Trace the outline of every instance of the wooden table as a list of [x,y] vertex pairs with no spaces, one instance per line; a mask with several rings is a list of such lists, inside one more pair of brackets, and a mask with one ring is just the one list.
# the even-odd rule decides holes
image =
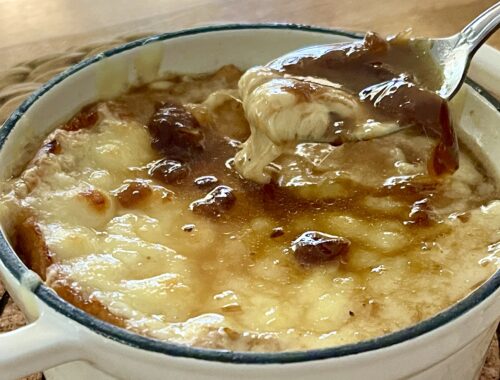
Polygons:
[[[210,24],[242,22],[289,22],[341,28],[357,31],[372,30],[385,34],[394,34],[411,26],[417,36],[445,36],[457,32],[469,21],[497,1],[493,0],[314,0],[143,0],[139,1],[115,0],[0,0],[0,70],[43,55],[102,40],[109,40],[117,36],[151,32],[164,32]],[[0,319],[0,331],[7,331],[21,325],[24,321],[18,309],[10,302],[6,311]],[[490,364],[489,373],[483,373],[483,379],[496,379],[498,375],[498,362]],[[500,50],[500,33],[496,32],[488,43]],[[0,296],[4,293],[0,283]],[[496,355],[490,355],[493,361]]]
[[[411,26],[417,35],[430,36],[443,36],[453,34],[485,9],[495,3],[495,0],[214,0],[143,0],[139,1],[115,0],[0,0],[0,69],[51,52],[101,39],[107,39],[118,35],[153,31],[162,32],[209,24],[235,22],[288,22],[312,24],[356,30],[373,30],[390,35]],[[488,42],[500,49],[500,33],[497,32]]]

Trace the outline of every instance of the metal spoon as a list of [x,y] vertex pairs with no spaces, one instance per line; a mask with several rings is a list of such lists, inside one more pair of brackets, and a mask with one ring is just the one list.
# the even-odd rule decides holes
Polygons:
[[[448,100],[452,98],[460,88],[464,80],[471,60],[474,54],[492,33],[497,30],[500,24],[500,1],[485,11],[465,27],[461,32],[446,38],[424,39],[415,39],[416,44],[420,41],[430,43],[430,53],[437,64],[441,67],[443,74],[443,81],[441,86],[437,93],[444,99]],[[332,44],[327,45],[319,45],[302,48],[284,55],[274,60],[267,64],[268,67],[275,68],[281,67],[282,63],[297,60],[302,57],[319,55],[323,52],[331,50]]]
[[443,82],[438,93],[444,99],[449,100],[457,93],[465,79],[470,62],[475,53],[486,40],[490,36],[499,28],[500,22],[500,2],[498,2],[477,17],[457,34],[446,38],[437,38],[431,40],[431,53],[434,59],[440,66],[443,72]]

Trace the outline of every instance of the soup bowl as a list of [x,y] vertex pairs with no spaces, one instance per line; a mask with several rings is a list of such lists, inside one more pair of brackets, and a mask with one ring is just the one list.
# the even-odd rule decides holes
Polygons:
[[[473,379],[477,377],[500,316],[500,275],[498,271],[482,285],[458,303],[429,319],[399,331],[370,340],[329,348],[303,351],[268,353],[237,352],[196,348],[143,337],[97,319],[61,299],[20,261],[4,232],[0,237],[0,276],[10,294],[21,307],[30,323],[18,330],[0,335],[0,374],[2,379],[16,378],[44,369],[47,379],[166,379],[289,379],[353,379],[369,377],[375,379]],[[92,102],[117,96],[131,86],[153,80],[168,72],[200,73],[213,71],[225,64],[231,63],[243,69],[266,62],[291,50],[308,45],[341,42],[361,38],[362,34],[297,25],[227,25],[195,29],[159,35],[133,42],[108,51],[80,63],[54,78],[36,92],[15,111],[0,130],[0,180],[5,180],[18,172],[29,159],[34,147],[60,123],[68,119],[83,106]],[[451,104],[452,113],[459,137],[485,166],[500,183],[500,120],[499,105],[495,98],[470,79]],[[500,81],[500,75],[493,62],[499,62],[500,52],[484,46],[472,67],[473,73],[481,82],[494,87]]]

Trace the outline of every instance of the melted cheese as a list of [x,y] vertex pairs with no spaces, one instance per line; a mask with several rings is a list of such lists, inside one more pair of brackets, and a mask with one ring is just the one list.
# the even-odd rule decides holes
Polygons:
[[[49,268],[47,279],[49,285],[62,278],[86,299],[97,300],[113,314],[124,319],[126,328],[153,337],[198,346],[238,350],[271,351],[326,347],[375,337],[413,324],[431,316],[462,298],[488,278],[499,266],[497,245],[500,238],[500,201],[493,201],[481,208],[473,199],[491,199],[495,191],[493,184],[476,169],[471,160],[463,155],[461,168],[444,186],[452,201],[439,211],[445,216],[436,230],[426,232],[429,240],[415,241],[414,229],[386,218],[405,210],[406,205],[396,199],[368,196],[363,199],[363,207],[374,215],[385,215],[379,219],[364,218],[348,209],[301,210],[285,222],[271,215],[244,216],[243,222],[223,222],[192,213],[188,208],[196,193],[157,183],[148,177],[144,167],[160,157],[151,149],[149,132],[139,122],[120,118],[110,110],[109,102],[99,105],[100,120],[94,127],[73,132],[57,130],[47,140],[57,139],[62,147],[59,154],[45,153],[34,160],[19,178],[10,181],[1,201],[2,219],[14,218],[25,211],[35,216],[54,262]],[[420,163],[404,156],[402,150],[387,148],[392,154],[372,157],[388,157],[387,172],[380,173],[368,164],[358,172],[346,170],[356,155],[349,155],[342,149],[315,144],[299,146],[296,151],[282,157],[282,182],[302,197],[318,199],[332,193],[349,196],[352,187],[368,183],[375,186],[395,175],[411,175],[423,170]],[[289,247],[291,238],[311,228],[348,237],[352,242],[348,263],[336,261],[324,266],[305,268],[297,264]],[[152,196],[135,208],[123,208],[115,197],[117,189],[135,178],[145,181],[152,187]],[[185,102],[203,101],[199,80],[179,95]],[[98,190],[103,206],[99,209],[80,194]],[[269,238],[270,230],[282,224],[288,235],[275,239]],[[464,221],[456,217],[458,213],[472,208],[469,219]],[[206,107],[214,109],[222,104],[212,99]],[[209,88],[214,91],[228,85],[225,81]],[[188,233],[181,228],[187,224],[194,224],[194,230]],[[347,185],[334,179],[347,177],[352,181]],[[425,146],[426,142],[414,140],[413,144]],[[237,181],[222,175],[223,181]]]
[[[239,88],[246,117],[250,125],[251,135],[235,158],[235,166],[242,176],[256,182],[263,183],[270,182],[273,169],[269,164],[285,153],[293,150],[297,144],[305,142],[350,142],[370,139],[388,134],[400,129],[396,122],[378,122],[372,119],[359,100],[340,85],[321,79],[309,77],[305,78],[282,74],[266,67],[259,66],[248,70],[239,81]],[[339,128],[332,128],[332,113],[338,120]]]

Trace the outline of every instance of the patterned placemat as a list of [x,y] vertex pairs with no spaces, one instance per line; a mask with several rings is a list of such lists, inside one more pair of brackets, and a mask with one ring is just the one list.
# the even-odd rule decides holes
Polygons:
[[[130,35],[128,36],[118,37],[110,41],[98,42],[82,47],[78,47],[65,51],[46,55],[27,62],[22,63],[5,70],[0,70],[0,126],[10,114],[16,108],[34,91],[52,77],[75,63],[118,45],[147,36],[145,35]],[[27,324],[22,313],[12,300],[0,282],[0,333],[13,330]],[[498,380],[500,376],[499,342],[496,336],[490,346],[480,380]],[[31,380],[38,380],[43,379],[43,374],[35,374],[25,378]]]

